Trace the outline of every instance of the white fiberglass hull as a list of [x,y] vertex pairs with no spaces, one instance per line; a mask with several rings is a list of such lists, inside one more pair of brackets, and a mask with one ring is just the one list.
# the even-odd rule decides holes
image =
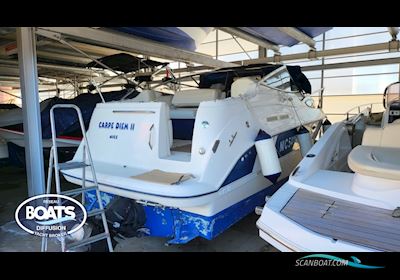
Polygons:
[[[398,188],[393,187],[393,180],[382,179],[369,176],[362,186],[357,185],[363,175],[351,172],[346,165],[349,152],[353,150],[345,122],[333,124],[319,141],[312,147],[308,154],[313,156],[303,158],[287,182],[268,200],[257,223],[260,237],[281,251],[318,252],[369,252],[398,250],[400,244],[394,232],[399,228],[398,219],[392,217],[392,211],[396,206],[391,199],[386,198],[385,194],[388,190],[393,192],[391,197],[396,197]],[[375,194],[361,192],[360,188],[369,190]]]
[[[144,202],[148,202],[157,204],[164,206],[176,208],[193,213],[206,216],[211,216],[235,204],[252,195],[272,186],[271,182],[261,174],[260,165],[257,159],[252,173],[214,191],[206,191],[210,187],[205,185],[194,186],[186,186],[188,191],[186,193],[180,192],[181,197],[174,197],[166,195],[160,195],[145,193],[146,187],[152,187],[145,184],[148,182],[142,182],[143,188],[139,190],[132,187],[127,184],[123,185],[123,177],[115,178],[97,173],[97,179],[99,183],[99,187],[101,191],[124,197],[126,197]],[[285,180],[301,158],[300,150],[295,150],[280,158],[282,169],[282,173],[278,181]],[[77,185],[82,185],[81,174],[81,170],[67,170],[62,172],[66,180]],[[86,171],[87,187],[93,182],[88,167]],[[193,192],[193,188],[199,188],[205,190],[195,194]],[[161,186],[165,189],[169,186]]]

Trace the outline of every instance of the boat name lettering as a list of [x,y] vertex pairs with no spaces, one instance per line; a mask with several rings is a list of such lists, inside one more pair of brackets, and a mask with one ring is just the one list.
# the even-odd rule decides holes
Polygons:
[[291,136],[287,138],[281,140],[279,144],[279,152],[282,153],[290,149],[292,149],[292,147],[296,140],[296,136]]
[[100,121],[98,127],[101,128],[110,129],[127,130],[134,130],[134,128],[135,124],[133,123],[117,122],[108,122]]

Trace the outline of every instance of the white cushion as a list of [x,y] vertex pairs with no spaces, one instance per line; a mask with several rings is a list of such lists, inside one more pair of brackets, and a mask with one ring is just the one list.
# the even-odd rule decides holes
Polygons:
[[[383,129],[382,135],[381,138],[381,146],[388,147],[400,148],[400,123],[390,123],[392,124],[387,124]],[[399,160],[400,162],[400,157]]]
[[195,89],[191,90],[187,90],[176,92],[172,100],[172,104],[177,107],[198,107],[201,102],[206,101],[213,101],[219,99],[221,96],[221,90],[219,89]]
[[348,157],[348,164],[351,170],[355,172],[363,175],[382,178],[396,180],[400,180],[400,148],[387,147],[365,146],[356,146],[351,152]]
[[389,147],[400,148],[400,123],[393,123],[387,124],[384,128],[368,127],[365,131],[363,137],[362,145],[371,146],[376,146]]
[[362,141],[362,145],[371,146],[380,146],[381,140],[382,131],[383,129],[379,127],[367,127],[364,132]]
[[255,89],[257,85],[257,81],[256,77],[242,77],[233,82],[231,86],[231,96],[234,97],[239,97],[239,96],[244,94],[249,93]]

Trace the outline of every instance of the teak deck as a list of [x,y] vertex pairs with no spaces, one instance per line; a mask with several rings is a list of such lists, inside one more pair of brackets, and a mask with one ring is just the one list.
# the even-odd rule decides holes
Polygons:
[[319,194],[304,190],[298,190],[281,211],[281,213],[301,225],[309,229],[322,235],[330,237],[334,239],[345,241],[375,249],[385,251],[400,251],[400,218],[393,218],[391,210],[383,209],[350,202]]

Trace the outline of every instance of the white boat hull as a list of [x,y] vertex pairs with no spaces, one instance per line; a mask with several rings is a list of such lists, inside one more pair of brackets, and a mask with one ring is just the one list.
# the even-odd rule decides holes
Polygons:
[[[363,175],[351,171],[347,165],[349,152],[353,151],[348,131],[345,122],[333,124],[308,153],[312,157],[307,157],[302,160],[288,180],[267,202],[257,223],[260,237],[281,251],[314,252],[369,252],[398,250],[400,246],[398,239],[393,234],[399,226],[398,219],[392,217],[392,211],[399,205],[394,202],[399,194],[399,181]],[[301,197],[300,193],[306,193],[317,198],[308,200]],[[375,163],[385,165],[384,158],[380,157]],[[365,144],[363,139],[363,144],[356,147],[361,148]],[[321,201],[331,201],[323,205]],[[310,213],[316,213],[313,217]],[[379,147],[374,148],[377,152]]]
[[[115,181],[107,179],[107,176],[97,175],[100,190],[104,192],[145,202],[150,202],[169,207],[175,207],[190,212],[205,216],[212,216],[250,196],[272,186],[271,182],[262,176],[260,165],[257,159],[252,173],[233,182],[209,194],[197,195],[190,197],[169,197],[157,195],[145,194],[131,189],[127,186],[118,185]],[[294,151],[280,158],[281,165],[283,171],[278,181],[285,180],[293,169],[301,159],[301,155],[299,149]],[[73,171],[64,171],[63,174],[67,181],[78,185],[82,185],[81,175],[81,171],[71,172]],[[88,167],[86,171],[87,177],[87,181],[86,185],[89,186],[93,181]],[[106,183],[102,180],[107,180]]]
[[[24,133],[18,131],[1,128],[0,129],[0,136],[4,141],[13,143],[21,147],[25,147]],[[60,137],[58,138],[57,139],[57,146],[60,147],[78,147],[81,141],[80,140],[68,139]],[[52,140],[50,139],[42,139],[42,142],[43,148],[51,148],[52,144]]]
[[[300,128],[309,127],[325,118],[321,110],[312,107],[304,102],[304,96],[297,92],[283,92],[260,84],[250,93],[235,95],[229,99],[220,89],[201,89],[189,91],[186,97],[184,92],[174,95],[171,107],[163,102],[114,102],[98,104],[93,113],[87,135],[97,180],[99,187],[102,192],[132,199],[144,206],[154,231],[164,227],[164,216],[173,216],[168,233],[163,232],[160,236],[173,236],[176,243],[184,243],[197,236],[211,239],[247,214],[254,211],[254,207],[263,204],[268,187],[272,187],[272,183],[263,176],[255,142],[257,135],[263,130],[276,148],[269,151],[279,158],[282,172],[274,174],[273,181],[279,175],[277,187],[285,180],[301,158],[300,148],[296,141]],[[61,171],[67,180],[82,186],[82,169],[70,169]],[[83,161],[83,142],[74,155],[74,163]],[[85,174],[87,186],[95,181],[88,167]],[[178,143],[185,143],[186,149],[174,149]],[[208,232],[202,233],[203,223],[207,224]],[[175,233],[171,234],[171,228],[177,229]],[[182,229],[174,223],[182,223]],[[268,150],[263,157],[268,158]],[[153,213],[164,213],[158,216]]]

